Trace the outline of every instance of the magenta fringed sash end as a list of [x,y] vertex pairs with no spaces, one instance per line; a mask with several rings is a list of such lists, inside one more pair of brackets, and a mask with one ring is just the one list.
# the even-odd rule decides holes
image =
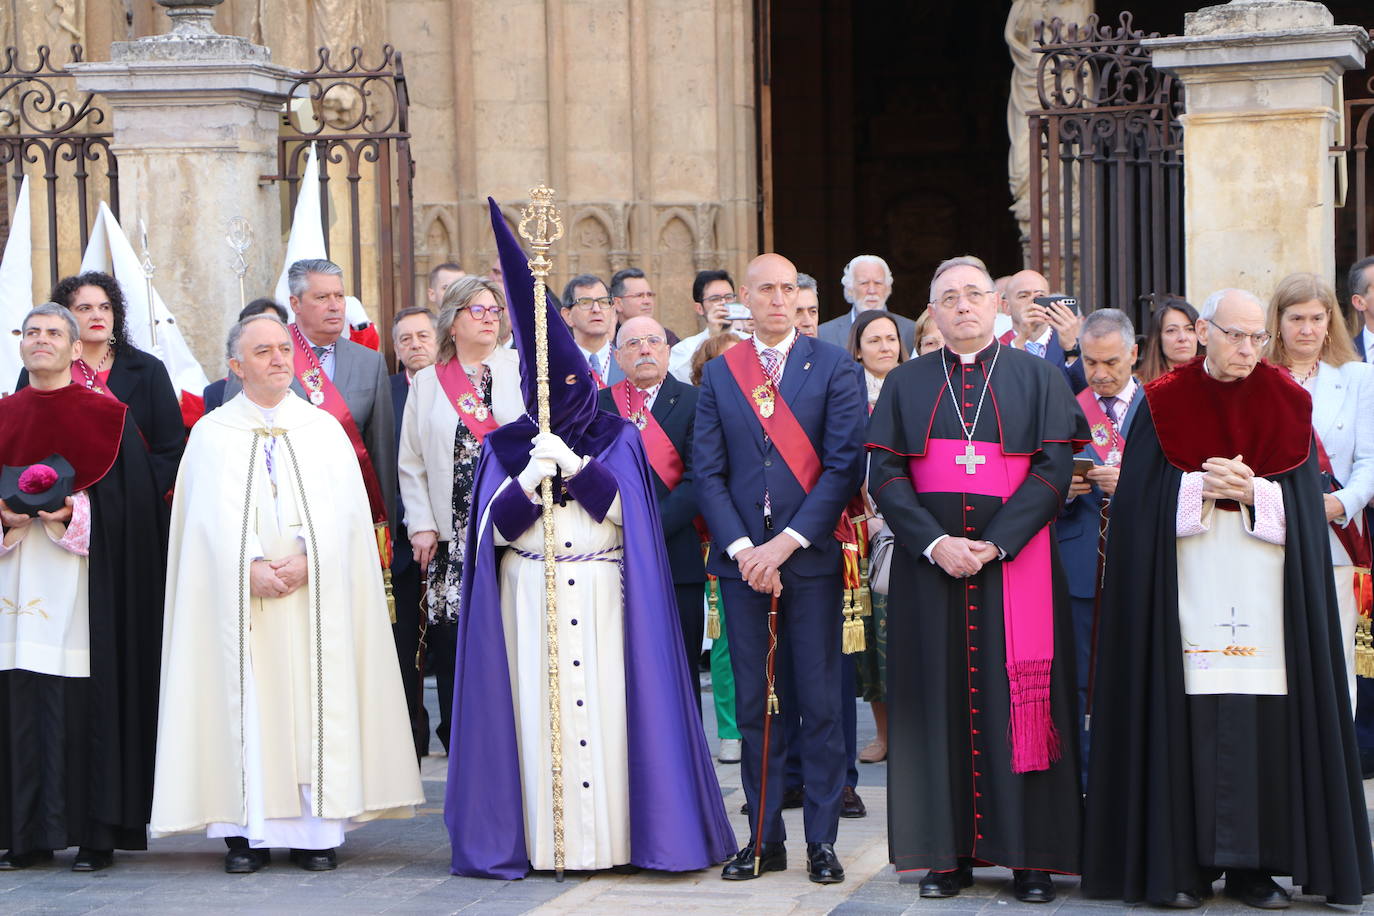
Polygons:
[[1007,666],[1010,691],[1011,714],[1009,722],[1009,737],[1013,754],[1012,769],[1015,774],[1046,770],[1061,757],[1060,737],[1053,723],[1050,708],[1050,686],[1051,658],[1010,662]]

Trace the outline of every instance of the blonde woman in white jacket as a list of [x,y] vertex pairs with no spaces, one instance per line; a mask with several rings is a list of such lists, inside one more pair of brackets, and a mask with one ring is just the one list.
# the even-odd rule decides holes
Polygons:
[[1367,566],[1368,559],[1353,557],[1351,545],[1368,542],[1363,511],[1374,495],[1374,367],[1359,359],[1340,314],[1334,290],[1327,281],[1312,273],[1294,273],[1284,278],[1275,289],[1268,309],[1269,359],[1288,370],[1294,380],[1313,396],[1312,425],[1330,465],[1323,461],[1326,517],[1331,526],[1331,549],[1338,596],[1340,622],[1353,713],[1355,704],[1355,635],[1358,612],[1354,588],[1356,566]]

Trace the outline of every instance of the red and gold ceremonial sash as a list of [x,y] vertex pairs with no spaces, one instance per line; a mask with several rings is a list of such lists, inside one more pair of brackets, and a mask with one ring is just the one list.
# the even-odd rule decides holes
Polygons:
[[675,489],[684,477],[684,463],[679,452],[646,405],[646,392],[634,386],[626,379],[611,387],[613,399],[619,415],[632,423],[639,429],[650,465],[669,490]]
[[[724,360],[734,380],[748,401],[764,432],[805,492],[810,493],[822,473],[822,464],[813,444],[761,364],[757,349],[751,339],[725,351]],[[841,545],[843,581],[845,589],[843,652],[849,654],[864,650],[863,624],[858,618],[863,614],[859,591],[862,585],[857,534],[846,510],[841,515],[832,534]]]
[[435,365],[436,376],[442,389],[463,423],[480,445],[486,434],[498,426],[490,408],[485,404],[473,385],[467,373],[456,358]]
[[[1086,388],[1076,396],[1078,402],[1089,424],[1091,437],[1090,446],[1101,464],[1119,464],[1126,440],[1123,434],[1102,409],[1099,401],[1091,388]],[[1114,451],[1116,461],[1112,461]]]

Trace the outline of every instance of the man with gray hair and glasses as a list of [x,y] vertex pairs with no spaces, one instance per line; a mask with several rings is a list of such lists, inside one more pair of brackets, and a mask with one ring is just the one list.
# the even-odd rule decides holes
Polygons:
[[1322,455],[1312,433],[1313,401],[1285,370],[1259,358],[1270,336],[1263,304],[1250,292],[1224,288],[1206,299],[1197,333],[1208,352],[1145,386],[1112,502],[1112,534],[1108,545],[1093,713],[1082,885],[1085,895],[1182,908],[1199,908],[1224,870],[1226,894],[1256,908],[1285,908],[1291,898],[1272,876],[1290,875],[1294,886],[1334,904],[1357,904],[1374,889],[1374,861],[1354,733],[1323,499]]
[[[855,257],[845,266],[841,280],[844,298],[852,306],[849,312],[820,324],[817,336],[822,340],[847,350],[853,323],[860,312],[875,309],[887,309],[893,283],[893,275],[886,261],[877,255],[863,254]],[[911,353],[915,346],[914,333],[915,323],[912,319],[893,313],[893,319],[897,326],[904,352]]]
[[561,303],[561,312],[572,333],[573,338],[588,366],[599,389],[615,384],[623,379],[624,375],[615,358],[613,343],[613,333],[617,326],[614,309],[614,301],[600,277],[590,274],[581,274],[572,278],[565,287]]

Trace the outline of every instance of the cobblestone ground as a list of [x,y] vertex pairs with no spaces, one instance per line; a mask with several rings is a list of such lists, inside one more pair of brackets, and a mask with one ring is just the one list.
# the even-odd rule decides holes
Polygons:
[[[203,838],[181,837],[153,841],[146,853],[117,854],[117,867],[95,874],[74,874],[68,869],[75,850],[59,853],[55,864],[22,872],[0,872],[0,913],[123,914],[150,916],[193,912],[375,914],[594,914],[658,912],[728,914],[920,914],[931,916],[1033,910],[1040,916],[1054,912],[1103,915],[1108,910],[1128,908],[1078,898],[1075,879],[1056,879],[1060,897],[1049,905],[1020,904],[1010,893],[1010,872],[1000,869],[980,870],[975,886],[949,901],[919,901],[915,890],[919,875],[896,875],[886,858],[886,764],[860,765],[860,792],[870,811],[866,818],[841,821],[837,850],[848,872],[845,884],[820,888],[806,880],[800,811],[788,811],[790,869],[749,882],[723,883],[715,869],[686,875],[645,872],[633,875],[569,874],[561,885],[545,872],[520,881],[502,882],[451,876],[442,812],[446,758],[431,755],[422,767],[428,803],[414,820],[372,823],[351,833],[339,853],[340,869],[327,873],[307,873],[288,863],[280,852],[271,866],[254,875],[225,875],[222,870],[223,844]],[[747,838],[737,766],[716,766],[737,838]],[[1219,895],[1207,904],[1207,911],[1253,912]],[[860,703],[860,747],[871,738],[874,727],[866,705]],[[1320,898],[1295,898],[1294,911],[1327,908]],[[433,714],[433,682],[427,696]],[[707,722],[714,748],[714,724]]]

